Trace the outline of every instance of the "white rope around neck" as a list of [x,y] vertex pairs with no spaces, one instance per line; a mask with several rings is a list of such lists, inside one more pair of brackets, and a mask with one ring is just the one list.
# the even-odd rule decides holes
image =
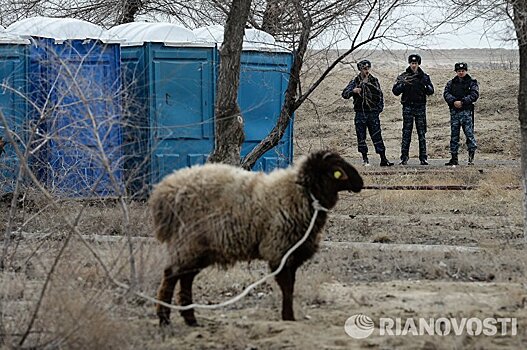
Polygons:
[[217,309],[235,303],[244,297],[253,289],[267,280],[279,274],[285,265],[287,260],[291,254],[305,242],[309,236],[313,228],[319,212],[320,211],[328,212],[329,210],[321,205],[311,192],[310,195],[312,201],[311,205],[315,210],[307,230],[303,237],[285,253],[281,260],[280,264],[276,270],[258,280],[247,287],[238,295],[228,300],[218,304],[207,305],[205,304],[198,304],[194,303],[189,305],[181,306],[170,304],[151,297],[140,292],[134,292],[134,294],[147,300],[174,310],[182,311],[192,309]]

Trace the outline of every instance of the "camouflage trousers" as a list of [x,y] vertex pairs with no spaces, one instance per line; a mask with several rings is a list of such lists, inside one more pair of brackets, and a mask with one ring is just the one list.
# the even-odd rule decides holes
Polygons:
[[426,139],[425,135],[427,130],[426,113],[426,105],[421,105],[415,106],[403,106],[402,112],[403,116],[402,143],[401,141],[401,159],[407,159],[409,156],[409,152],[414,121],[415,122],[419,145],[419,160],[427,160],[427,156]]
[[460,110],[451,109],[450,112],[451,135],[450,146],[450,152],[454,154],[458,153],[460,141],[460,129],[462,128],[466,137],[466,143],[468,151],[475,151],[477,148],[477,143],[474,134],[474,127],[472,117],[472,110]]
[[356,112],[354,121],[357,138],[358,146],[358,151],[361,153],[368,153],[368,148],[366,142],[366,131],[368,130],[375,149],[376,153],[380,153],[385,151],[385,146],[382,137],[380,124],[379,113],[377,112]]

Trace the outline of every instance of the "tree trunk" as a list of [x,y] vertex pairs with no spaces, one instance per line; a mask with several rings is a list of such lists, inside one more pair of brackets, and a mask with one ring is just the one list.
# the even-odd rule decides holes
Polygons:
[[287,88],[285,94],[284,103],[282,107],[280,115],[276,124],[270,132],[245,158],[242,163],[242,167],[246,169],[251,169],[259,158],[269,150],[276,146],[282,138],[295,110],[302,104],[297,99],[297,93],[300,82],[300,74],[303,63],[303,59],[307,49],[312,25],[311,18],[305,18],[302,14],[302,9],[298,5],[297,10],[302,23],[302,32],[299,40],[298,47],[294,54],[293,61],[293,65],[290,72],[290,76]]
[[523,1],[518,1],[513,3],[514,9],[514,23],[517,35],[519,50],[519,76],[520,74],[519,83],[518,107],[521,135],[521,158],[522,180],[523,189],[524,193],[523,200],[524,230],[524,239],[527,239],[527,104],[526,100],[527,96],[527,15],[527,4]]
[[136,14],[140,9],[141,5],[141,0],[125,0],[123,7],[123,11],[122,14],[118,20],[118,24],[117,22],[116,25],[134,22]]
[[237,102],[240,73],[240,61],[245,25],[248,19],[251,2],[250,0],[233,0],[226,24],[223,43],[220,49],[220,62],[217,93],[217,98],[215,108],[215,148],[208,160],[210,162],[220,162],[239,166],[240,162],[241,146],[244,139],[243,119]]
[[262,25],[261,29],[266,32],[274,36],[277,34],[280,28],[280,20],[281,12],[285,7],[280,5],[280,0],[268,0],[266,6],[263,17],[262,21]]

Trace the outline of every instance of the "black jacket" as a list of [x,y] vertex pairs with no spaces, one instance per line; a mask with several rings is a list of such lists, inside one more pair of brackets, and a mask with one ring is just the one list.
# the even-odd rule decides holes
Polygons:
[[[445,100],[451,109],[462,110],[471,110],[474,106],[474,102],[478,101],[479,95],[479,86],[477,80],[473,79],[467,73],[463,79],[456,76],[452,80],[448,81],[445,87],[444,91],[443,96]],[[462,107],[458,109],[454,107],[454,101],[462,101]]]
[[419,67],[416,73],[413,72],[409,66],[404,73],[399,75],[392,89],[393,94],[397,96],[402,94],[401,101],[402,105],[422,105],[426,104],[427,96],[434,94],[434,87],[428,74],[427,74]]
[[[360,75],[351,80],[342,93],[342,97],[346,99],[353,97],[354,110],[357,112],[382,112],[384,108],[384,100],[382,91],[378,79],[369,73],[368,81],[364,81]],[[362,90],[360,94],[354,93],[353,89],[357,87],[361,88]]]

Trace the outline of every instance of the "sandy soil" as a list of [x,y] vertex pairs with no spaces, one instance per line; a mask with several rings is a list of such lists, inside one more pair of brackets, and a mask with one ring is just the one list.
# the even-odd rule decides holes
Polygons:
[[[173,326],[160,332],[152,303],[124,294],[108,282],[92,254],[99,254],[118,279],[129,282],[128,246],[122,242],[91,244],[92,253],[77,239],[72,240],[56,270],[27,344],[44,344],[51,348],[225,349],[527,349],[526,262],[520,190],[505,188],[519,185],[519,126],[515,104],[518,87],[518,72],[501,66],[510,57],[508,52],[491,57],[467,50],[465,58],[458,52],[441,52],[424,58],[423,67],[431,76],[437,91],[428,103],[428,144],[432,166],[424,168],[418,165],[416,135],[414,130],[410,167],[379,168],[376,160],[370,168],[361,168],[354,135],[352,103],[342,99],[339,94],[355,73],[352,63],[339,66],[295,115],[295,157],[321,147],[336,149],[359,166],[367,185],[390,185],[449,184],[478,186],[472,191],[412,191],[366,190],[357,195],[344,194],[330,217],[320,252],[299,271],[295,293],[296,322],[280,321],[281,294],[272,280],[258,287],[240,302],[221,310],[196,312],[200,326],[193,328],[185,326],[177,313],[173,314]],[[47,273],[68,232],[62,218],[75,220],[80,210],[78,203],[63,202],[58,216],[55,210],[38,206],[18,211],[13,225],[48,238],[20,240],[12,259],[11,269],[0,274],[3,314],[4,343],[0,348],[16,344],[28,323]],[[481,98],[476,109],[476,134],[479,144],[475,167],[445,168],[442,164],[449,155],[449,114],[441,94],[446,81],[454,75],[449,65],[463,59],[476,68],[469,72],[481,83]],[[443,336],[381,336],[378,329],[380,317],[409,318],[516,317],[518,324],[518,335],[491,336],[451,335]],[[229,270],[208,269],[198,276],[195,288],[195,302],[216,303],[232,297],[267,272],[263,263],[237,265]],[[120,236],[126,230],[135,236],[148,236],[151,230],[144,204],[136,202],[129,207],[131,222],[124,230],[121,208],[114,204],[86,207],[78,226],[84,233]],[[383,134],[390,158],[395,161],[399,156],[402,121],[400,103],[390,92],[392,83],[405,64],[373,56],[373,74],[379,77],[385,92],[386,109],[382,116]],[[154,296],[162,271],[163,251],[156,243],[134,243],[139,290]],[[350,338],[344,330],[345,320],[358,313],[371,317],[376,327],[372,335],[362,340]],[[313,65],[307,72],[303,82],[308,85],[321,69]],[[467,151],[462,147],[460,159],[465,160]],[[423,245],[433,245],[433,249],[422,249]],[[383,244],[382,249],[369,243]],[[352,241],[365,245],[349,245]]]
[[228,348],[251,349],[448,349],[470,349],[523,348],[525,344],[523,338],[502,336],[490,337],[473,337],[468,335],[428,336],[382,336],[376,331],[367,339],[353,339],[344,332],[343,326],[347,318],[355,314],[362,313],[372,318],[377,326],[380,317],[400,318],[404,320],[417,317],[429,318],[450,317],[458,318],[467,317],[495,317],[499,315],[510,317],[517,317],[520,324],[526,322],[526,314],[524,310],[524,289],[521,285],[510,283],[461,283],[418,281],[393,281],[376,283],[364,282],[347,285],[337,282],[324,284],[320,298],[325,301],[323,305],[318,304],[308,305],[301,313],[302,318],[296,322],[281,322],[276,320],[276,315],[260,307],[251,307],[220,315],[207,313],[202,319],[202,326],[192,329],[180,326],[174,329],[164,342],[152,342],[152,348],[186,348],[194,344],[199,348],[216,349]]

